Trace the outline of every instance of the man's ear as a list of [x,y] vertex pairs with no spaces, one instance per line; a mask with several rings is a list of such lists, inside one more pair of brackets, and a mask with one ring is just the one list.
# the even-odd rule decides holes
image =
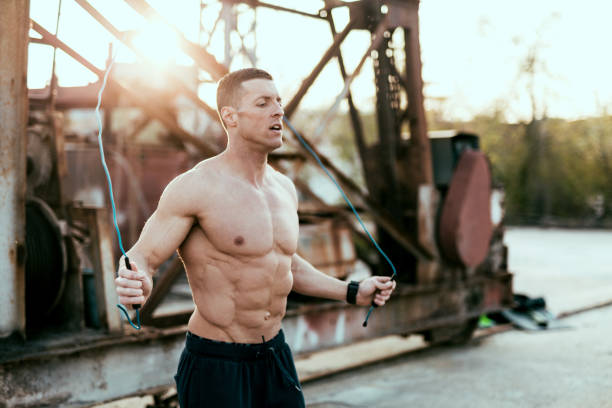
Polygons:
[[235,127],[236,125],[237,117],[237,113],[236,109],[230,106],[225,106],[221,108],[221,116],[226,125],[226,127]]

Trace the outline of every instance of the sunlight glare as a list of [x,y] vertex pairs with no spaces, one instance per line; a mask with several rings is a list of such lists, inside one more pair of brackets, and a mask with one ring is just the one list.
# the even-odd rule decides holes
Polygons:
[[133,38],[133,43],[140,52],[148,58],[164,66],[167,66],[177,62],[181,58],[182,54],[178,44],[177,34],[163,23],[159,22],[147,24],[144,29],[138,31]]

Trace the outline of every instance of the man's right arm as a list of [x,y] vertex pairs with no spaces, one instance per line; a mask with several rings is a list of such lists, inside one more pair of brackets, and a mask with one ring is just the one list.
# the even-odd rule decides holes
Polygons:
[[132,267],[131,271],[126,268],[124,257],[119,260],[118,276],[115,282],[120,303],[125,305],[138,304],[144,304],[152,289],[152,276],[154,272],[180,245],[187,236],[198,213],[198,207],[195,197],[196,186],[192,184],[197,180],[190,171],[179,176],[168,184],[161,196],[156,210],[147,221],[136,244],[127,253]]

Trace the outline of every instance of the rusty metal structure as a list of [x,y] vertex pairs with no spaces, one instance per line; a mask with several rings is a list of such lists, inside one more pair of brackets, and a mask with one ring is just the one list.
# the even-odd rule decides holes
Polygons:
[[[345,101],[366,185],[361,187],[309,142],[376,230],[379,242],[398,268],[398,289],[387,305],[376,310],[368,328],[361,327],[365,309],[291,295],[283,325],[289,343],[296,354],[389,334],[421,334],[431,342],[468,340],[475,328],[478,316],[512,306],[512,277],[506,265],[507,251],[503,243],[503,192],[493,188],[487,160],[480,151],[476,134],[428,134],[424,107],[418,20],[419,0],[325,0],[317,14],[256,0],[219,0],[217,18],[212,27],[200,27],[199,43],[191,42],[144,0],[124,0],[136,13],[164,24],[177,34],[180,48],[194,60],[193,72],[168,71],[163,75],[171,90],[160,91],[112,74],[104,98],[104,138],[108,146],[123,235],[132,244],[167,182],[200,160],[216,154],[225,147],[217,113],[196,94],[199,78],[214,82],[226,73],[233,59],[242,56],[251,66],[257,63],[255,51],[244,38],[255,35],[255,11],[261,7],[327,22],[331,44],[287,104],[284,112],[290,120],[299,109],[300,103],[327,64],[337,64],[345,86],[312,135],[303,135],[307,141],[317,139]],[[87,135],[66,134],[63,112],[76,108],[93,109],[100,82],[77,88],[61,88],[54,79],[45,90],[26,90],[27,43],[38,43],[61,50],[101,79],[104,72],[34,20],[29,20],[29,1],[6,0],[0,17],[0,198],[1,247],[5,255],[0,258],[0,380],[0,406],[85,406],[126,396],[164,392],[171,383],[193,305],[180,260],[172,258],[160,269],[150,298],[142,310],[143,329],[137,332],[124,325],[115,306],[114,276],[118,255],[111,226],[97,150]],[[355,242],[367,242],[347,207],[326,204],[300,177],[300,169],[315,161],[287,132],[288,148],[270,155],[270,163],[293,178],[303,200],[300,204],[300,251],[324,272],[343,279],[366,263],[373,273],[389,273],[374,251],[356,249]],[[351,85],[369,57],[373,61],[376,96],[377,135],[366,135],[361,116],[353,100]],[[352,30],[369,31],[371,43],[352,73],[347,72],[340,46]],[[86,0],[73,1],[147,65],[147,57],[138,49],[130,33],[122,32]],[[195,132],[179,120],[175,99],[179,96],[206,118],[205,131]],[[252,25],[236,49],[229,39],[239,15],[237,8],[252,10]],[[205,49],[220,22],[224,22],[226,46],[222,63]],[[154,122],[164,127],[163,141],[154,146],[137,142],[140,133]],[[112,131],[113,113],[126,106],[139,112],[124,129]],[[347,8],[351,19],[339,30],[332,15],[335,8]],[[395,32],[402,34],[403,48],[391,46]],[[200,19],[212,2],[200,1]],[[28,38],[30,26],[38,35]]]

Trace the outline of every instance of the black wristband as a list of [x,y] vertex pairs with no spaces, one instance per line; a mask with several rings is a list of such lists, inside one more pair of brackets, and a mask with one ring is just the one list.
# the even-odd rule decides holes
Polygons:
[[359,282],[355,281],[351,281],[348,285],[347,290],[346,301],[350,304],[356,304],[356,299],[359,287]]

